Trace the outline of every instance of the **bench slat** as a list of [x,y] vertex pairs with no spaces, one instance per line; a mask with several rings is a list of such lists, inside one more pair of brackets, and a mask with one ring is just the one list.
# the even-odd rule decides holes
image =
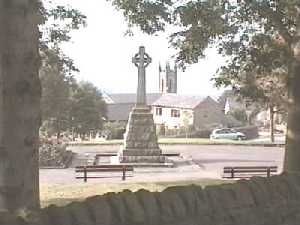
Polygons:
[[[118,176],[88,176],[86,177],[88,179],[92,178],[91,179],[103,178],[107,178],[116,177]],[[84,176],[77,176],[74,178],[79,179],[84,179],[86,178]],[[133,177],[133,175],[126,175],[126,177]],[[118,177],[120,177],[119,175]]]
[[255,168],[260,169],[266,169],[270,168],[272,169],[276,169],[279,167],[275,166],[268,166],[270,167],[266,166],[244,166],[246,167],[240,166],[236,166],[238,167],[224,167],[224,171],[226,169],[233,169],[231,168],[236,169],[257,169]]
[[237,166],[235,167],[224,167],[223,172],[223,178],[248,178],[254,176],[261,176],[268,177],[277,172],[278,167],[276,166]]
[[122,167],[129,168],[133,168],[133,166],[127,165],[122,165],[116,164],[118,165],[114,164],[112,165],[108,164],[104,164],[102,165],[94,165],[80,166],[76,166],[75,169],[79,169],[88,168],[86,169],[93,168],[124,168]]
[[[267,177],[267,175],[265,174],[257,175],[251,174],[247,174],[249,175],[241,176],[236,176],[236,174],[233,178],[233,179],[238,178],[244,178],[259,177]],[[232,179],[232,177],[230,176],[224,176],[221,178],[228,178]]]
[[[265,172],[269,170],[267,169],[234,169],[234,171],[233,169],[234,173],[252,173],[250,172],[254,173],[257,172],[257,173],[261,172]],[[277,169],[271,169],[268,171],[273,172],[277,172]],[[224,173],[231,173],[231,170],[224,170]]]
[[78,175],[74,177],[77,179],[84,179],[84,182],[87,182],[87,179],[92,178],[104,178],[104,177],[92,175],[92,176],[88,174],[92,173],[115,172],[121,172],[122,174],[122,180],[125,180],[126,178],[126,172],[133,172],[134,170],[133,166],[125,165],[121,165],[117,164],[113,165],[106,164],[108,165],[95,165],[79,166],[75,167],[75,172],[78,173],[83,173],[83,175],[82,176]]
[[86,172],[84,171],[89,172],[118,172],[127,171],[125,172],[129,171],[133,171],[133,168],[123,168],[125,169],[121,168],[87,168],[86,170],[84,169],[76,169],[75,172]]
[[116,156],[119,154],[115,153],[98,153],[97,155],[96,153],[96,157],[107,157]]

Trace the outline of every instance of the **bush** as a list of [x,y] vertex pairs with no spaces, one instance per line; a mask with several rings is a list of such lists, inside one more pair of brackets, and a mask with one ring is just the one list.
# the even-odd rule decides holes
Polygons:
[[67,151],[66,148],[66,144],[64,143],[57,143],[59,142],[52,140],[42,139],[40,140],[39,153],[39,166],[42,167],[49,167],[66,168],[71,164],[73,156],[73,154],[71,151]]
[[211,133],[213,129],[214,128],[208,128],[204,129],[197,130],[190,132],[186,135],[186,133],[182,133],[170,135],[165,136],[167,137],[174,138],[187,138],[185,137],[190,138],[209,138]]
[[246,111],[243,109],[236,109],[232,111],[228,114],[230,115],[235,119],[240,122],[244,125],[246,124],[248,120]]
[[258,127],[256,126],[247,126],[243,127],[239,127],[233,128],[237,131],[244,133],[246,137],[246,139],[254,139],[258,137],[259,136]]
[[107,137],[108,140],[117,139],[123,139],[124,134],[126,130],[126,124],[121,122],[108,122],[104,124],[104,129],[103,133],[105,133]]
[[[175,132],[178,132],[178,130],[173,131],[173,135],[170,131],[168,136],[167,134],[166,137],[173,138],[209,138],[210,136],[210,135],[215,128],[203,128],[205,129],[201,129],[190,132],[186,135],[185,133],[178,133],[176,134]],[[234,130],[244,133],[246,137],[246,139],[253,139],[258,137],[259,135],[257,126],[247,126],[243,127],[233,127]]]

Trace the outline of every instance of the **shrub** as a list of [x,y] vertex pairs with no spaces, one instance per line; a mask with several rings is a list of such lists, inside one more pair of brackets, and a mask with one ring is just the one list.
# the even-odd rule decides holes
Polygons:
[[248,120],[246,111],[243,109],[236,109],[232,111],[231,110],[230,114],[232,117],[238,121],[239,121],[244,125],[246,124]]
[[104,124],[104,129],[103,133],[105,133],[107,137],[108,140],[115,139],[123,139],[123,136],[126,130],[126,124],[121,122],[108,122]]
[[239,127],[233,128],[237,131],[244,133],[246,137],[246,139],[253,139],[258,137],[259,136],[258,127],[256,126],[247,126],[243,127]]

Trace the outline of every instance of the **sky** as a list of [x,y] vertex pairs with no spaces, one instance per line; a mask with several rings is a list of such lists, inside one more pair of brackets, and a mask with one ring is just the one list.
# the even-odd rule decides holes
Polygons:
[[[127,25],[122,14],[113,8],[110,3],[104,0],[54,0],[60,4],[68,4],[77,9],[87,16],[87,27],[83,28],[78,31],[72,32],[72,41],[63,45],[63,51],[74,60],[75,64],[79,69],[80,73],[76,75],[76,79],[89,81],[102,90],[109,93],[135,93],[137,88],[137,69],[131,61],[133,56],[138,52],[139,46],[144,45],[146,51],[152,59],[152,63],[146,68],[146,87],[148,93],[158,92],[159,63],[164,65],[167,60],[172,65],[175,60],[171,58],[175,53],[174,49],[169,48],[167,34],[161,34],[158,36],[150,36],[137,31],[133,37],[123,35],[127,29]],[[215,97],[221,94],[221,91],[213,87],[213,82],[210,80],[217,69],[224,61],[222,57],[216,54],[214,49],[208,50],[206,59],[202,60],[198,63],[188,67],[185,72],[178,70],[178,94],[184,94],[201,95],[203,96],[210,95]]]

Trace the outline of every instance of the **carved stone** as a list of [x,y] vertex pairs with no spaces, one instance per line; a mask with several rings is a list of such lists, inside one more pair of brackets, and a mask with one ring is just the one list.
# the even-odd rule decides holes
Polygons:
[[136,107],[131,111],[126,129],[124,136],[124,144],[123,148],[120,153],[120,161],[123,163],[165,163],[165,158],[159,148],[157,140],[155,124],[154,125],[153,116],[150,107],[146,106],[146,91],[145,68],[151,63],[151,59],[145,51],[144,47],[140,47],[138,55],[136,54],[132,61],[138,68],[138,79],[137,98]]

